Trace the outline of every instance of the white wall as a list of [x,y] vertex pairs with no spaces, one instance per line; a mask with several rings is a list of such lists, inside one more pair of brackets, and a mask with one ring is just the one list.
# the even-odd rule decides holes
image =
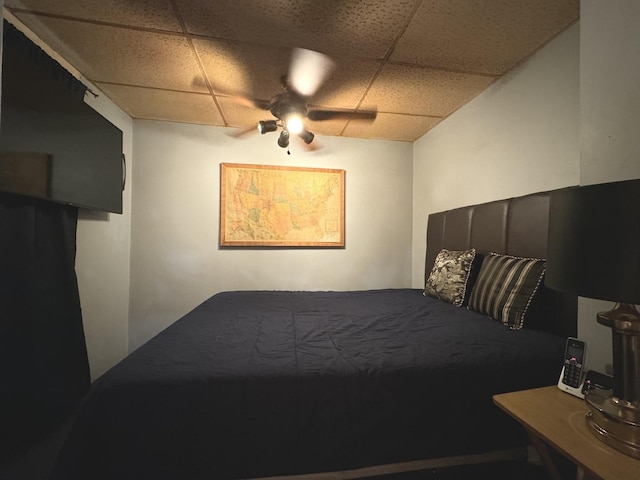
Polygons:
[[[222,128],[148,121],[134,121],[133,199],[131,269],[130,348],[133,349],[215,293],[227,290],[247,289],[288,290],[335,290],[395,287],[409,287],[411,283],[412,173],[412,147],[409,143],[385,141],[368,141],[344,138],[317,138],[325,148],[314,153],[305,153],[292,141],[291,156],[276,145],[276,134],[249,137],[241,140],[230,138]],[[222,162],[297,166],[344,169],[346,173],[345,198],[346,249],[296,249],[284,248],[262,249],[222,249],[218,248],[220,166]]]
[[497,82],[471,102],[446,119],[414,144],[413,203],[413,266],[412,285],[417,288],[423,286],[426,236],[426,221],[428,214],[452,208],[579,184],[579,96],[578,91],[579,59],[579,25],[575,24],[530,59]]
[[[640,3],[636,0],[617,0],[605,2],[594,0],[581,0],[581,24],[580,105],[581,109],[580,154],[580,183],[584,185],[614,181],[640,178],[640,136],[638,132],[638,120],[640,116]],[[614,304],[595,300],[581,298],[579,302],[579,335],[587,342],[589,368],[604,371],[606,365],[611,364],[611,330],[595,322],[597,312],[610,309]]]

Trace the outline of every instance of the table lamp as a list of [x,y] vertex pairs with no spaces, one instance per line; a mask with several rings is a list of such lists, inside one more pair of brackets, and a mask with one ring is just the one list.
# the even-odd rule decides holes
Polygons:
[[552,192],[550,202],[548,251],[545,284],[550,288],[584,297],[616,302],[612,310],[597,314],[597,322],[611,329],[613,361],[613,390],[591,390],[584,396],[588,407],[587,422],[592,432],[605,443],[635,458],[640,458],[640,314],[635,305],[640,304],[640,179],[562,189]]

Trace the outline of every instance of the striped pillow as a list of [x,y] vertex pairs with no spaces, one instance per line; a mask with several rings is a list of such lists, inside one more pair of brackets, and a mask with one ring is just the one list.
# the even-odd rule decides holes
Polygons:
[[469,304],[469,309],[483,313],[513,329],[519,329],[523,327],[525,315],[533,297],[539,286],[545,271],[546,260],[522,258],[491,253],[484,260],[476,282],[471,293]]

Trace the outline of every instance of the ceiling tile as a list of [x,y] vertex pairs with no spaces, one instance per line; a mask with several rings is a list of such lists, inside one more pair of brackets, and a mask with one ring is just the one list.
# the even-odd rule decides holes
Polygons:
[[385,113],[379,113],[374,122],[360,122],[350,121],[344,132],[344,136],[361,138],[384,139],[413,142],[438,123],[442,119],[437,117],[429,117],[405,115]]
[[30,11],[100,22],[112,23],[144,28],[157,29],[178,32],[183,32],[169,0],[139,0],[133,1],[111,0],[84,0],[77,2],[66,0],[4,0],[5,6],[29,10]]
[[301,1],[277,0],[242,2],[235,0],[196,0],[189,2],[175,2],[188,30],[193,33],[219,39],[228,39],[259,44],[309,48],[329,54],[347,53],[353,55],[377,58],[383,58],[408,21],[419,0],[379,0],[357,1],[331,0],[305,0]]
[[535,51],[574,21],[579,16],[579,0],[540,0],[532,1],[496,0],[425,0],[417,11],[390,58],[393,61],[479,73],[502,74]]
[[[155,33],[51,18],[40,18],[38,22],[33,22],[33,29],[36,34],[43,34],[51,38],[50,45],[92,82],[102,82],[161,88],[176,90],[205,92],[196,57],[185,38],[175,35]],[[19,19],[26,23],[34,17],[30,15],[20,15]]]
[[376,79],[365,100],[365,104],[377,105],[380,112],[393,113],[402,113],[431,116],[446,116],[463,104],[475,97],[495,79],[487,76],[462,74],[445,71],[399,65],[386,65]]
[[313,97],[310,103],[317,106],[346,109],[356,109],[364,96],[380,66],[380,62],[361,60],[352,58],[338,57],[331,58],[335,63],[335,69]]
[[133,118],[161,120],[189,123],[224,126],[224,122],[211,96],[204,94],[189,93],[109,84],[101,84],[96,85],[111,99]]
[[265,101],[282,92],[280,78],[288,73],[292,47],[302,47],[326,53],[336,62],[336,68],[307,103],[309,108],[348,110],[377,109],[378,117],[373,123],[340,121],[308,122],[307,129],[317,134],[411,141],[475,97],[510,68],[523,61],[579,18],[579,0],[244,0],[4,0],[5,7],[86,78],[100,87],[133,116],[251,128],[261,119],[270,118],[269,112],[237,105],[229,96],[238,95]]

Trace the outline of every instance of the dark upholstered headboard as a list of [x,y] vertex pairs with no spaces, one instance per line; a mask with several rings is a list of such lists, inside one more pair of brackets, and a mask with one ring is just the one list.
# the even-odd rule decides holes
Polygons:
[[[546,258],[547,251],[548,220],[550,192],[542,192],[523,196],[454,209],[429,215],[427,229],[427,246],[425,272],[425,281],[431,271],[436,256],[443,247],[452,250],[464,250],[474,247],[479,254],[484,255],[493,252],[521,257]],[[577,329],[577,297],[553,291],[541,285],[525,321],[525,328],[534,328],[552,332],[564,336],[575,336]]]

